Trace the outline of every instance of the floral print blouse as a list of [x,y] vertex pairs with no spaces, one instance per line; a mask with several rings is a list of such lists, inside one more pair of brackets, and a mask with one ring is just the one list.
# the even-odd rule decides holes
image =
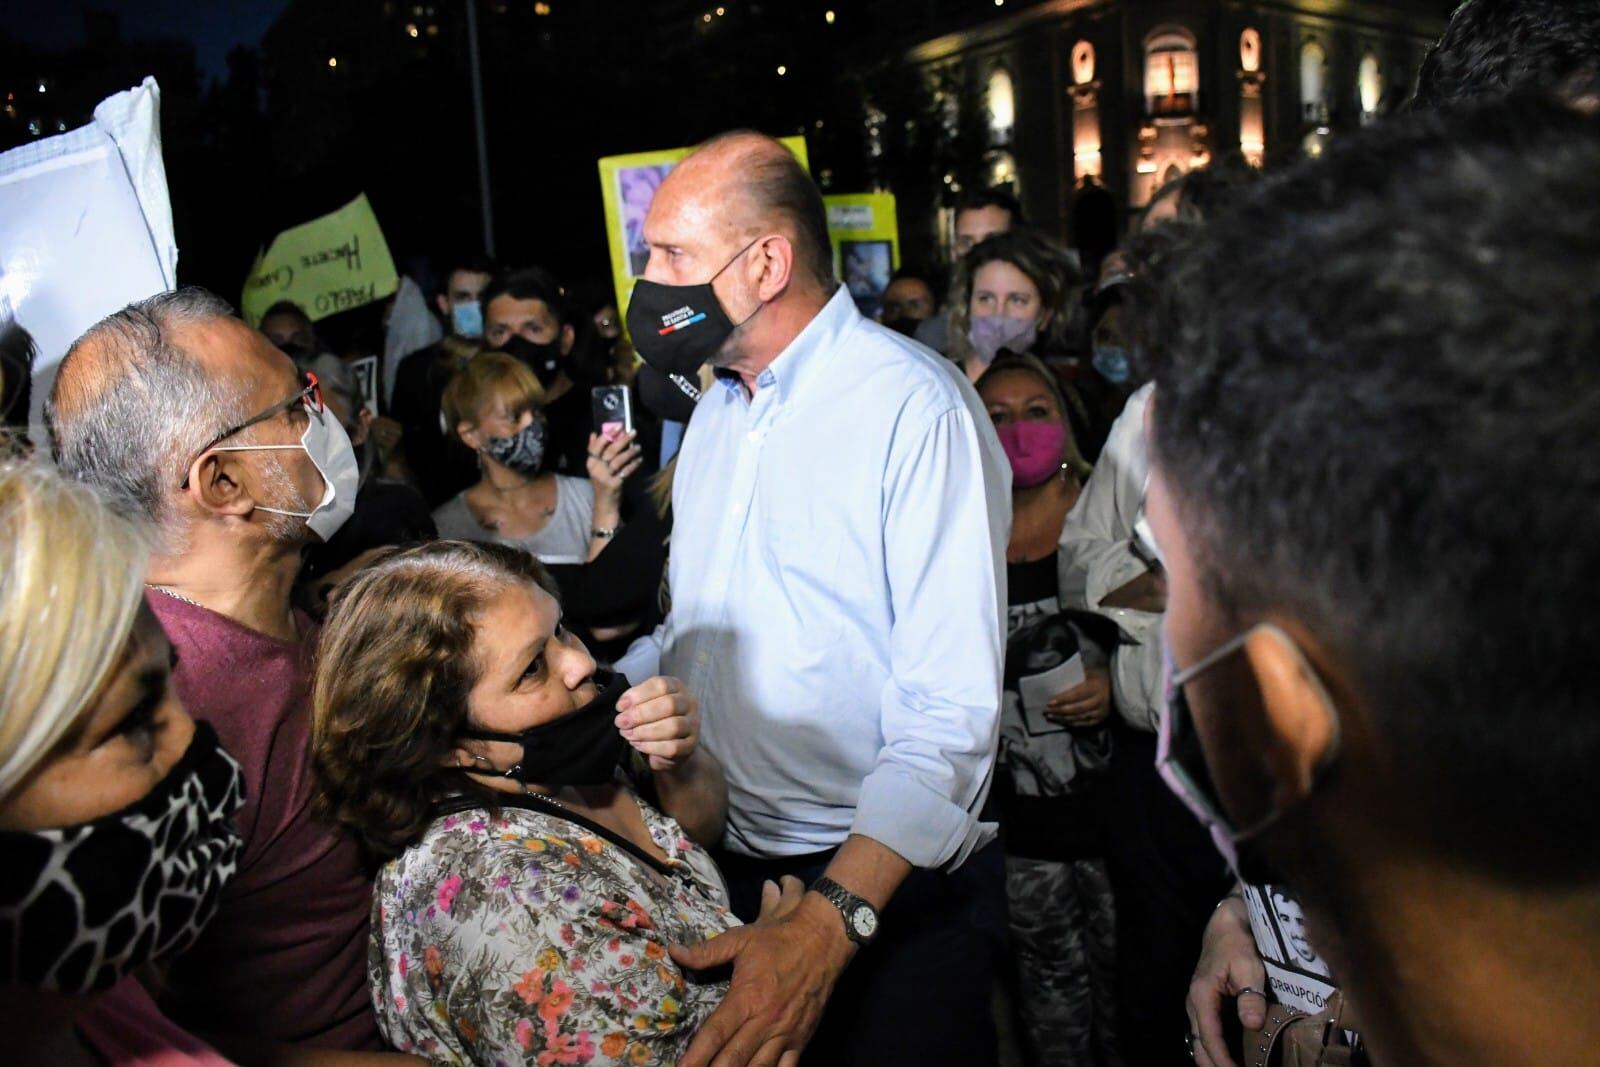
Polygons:
[[578,823],[541,811],[505,806],[496,817],[479,808],[436,819],[419,843],[383,867],[376,881],[369,961],[371,984],[380,1029],[393,1047],[440,1063],[485,1065],[636,1065],[676,1063],[696,1031],[726,994],[727,984],[690,984],[666,951],[669,944],[699,941],[739,924],[727,909],[726,887],[710,855],[687,839],[678,823],[641,801],[640,808],[651,837],[669,860],[666,874]]

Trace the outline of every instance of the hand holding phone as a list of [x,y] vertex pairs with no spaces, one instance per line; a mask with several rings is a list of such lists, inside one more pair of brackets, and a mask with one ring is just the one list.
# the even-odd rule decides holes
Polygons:
[[591,392],[594,429],[604,442],[610,443],[622,436],[633,432],[635,428],[631,404],[631,393],[627,386],[613,385],[594,387]]

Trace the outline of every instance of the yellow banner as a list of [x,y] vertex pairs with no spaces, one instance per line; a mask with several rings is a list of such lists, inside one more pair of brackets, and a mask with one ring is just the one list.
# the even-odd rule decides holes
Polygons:
[[294,301],[315,321],[382,299],[397,291],[398,279],[393,260],[367,197],[363,194],[339,210],[282,232],[257,260],[242,288],[241,307],[246,321],[255,326],[269,307],[281,300]]
[[876,319],[881,309],[883,295],[893,273],[900,265],[900,259],[895,197],[888,193],[825,195],[829,234],[834,251],[836,272],[851,294],[863,315]]
[[[671,169],[694,150],[692,146],[601,158],[598,163],[608,242],[618,311],[625,313],[635,280],[643,274],[648,257],[648,247],[644,242],[642,226],[656,190]],[[804,137],[794,136],[780,139],[795,155],[803,167],[810,168]]]

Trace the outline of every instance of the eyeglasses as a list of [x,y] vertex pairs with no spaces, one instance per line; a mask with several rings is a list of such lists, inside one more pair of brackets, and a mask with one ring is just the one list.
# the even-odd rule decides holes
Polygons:
[[1208,767],[1184,686],[1240,651],[1255,634],[1265,631],[1280,640],[1293,654],[1305,676],[1318,693],[1331,718],[1332,740],[1315,771],[1320,774],[1337,754],[1340,746],[1340,719],[1337,707],[1303,652],[1290,636],[1272,624],[1258,624],[1222,645],[1186,669],[1176,670],[1168,645],[1163,641],[1164,707],[1158,734],[1157,770],[1190,809],[1203,822],[1238,840],[1255,835],[1280,816],[1281,811],[1270,811],[1250,827],[1237,828],[1225,812],[1218,789]]
[[302,403],[311,414],[320,416],[324,409],[324,403],[317,377],[313,372],[305,371],[300,373],[299,379],[302,389],[289,398],[272,406],[251,418],[216,435],[204,446],[191,456],[185,467],[185,474],[179,489],[188,489],[190,481],[189,472],[198,459],[228,438],[252,426],[266,421]]

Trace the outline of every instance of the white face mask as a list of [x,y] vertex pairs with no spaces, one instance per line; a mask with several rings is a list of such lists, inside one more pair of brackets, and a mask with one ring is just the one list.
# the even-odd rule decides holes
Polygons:
[[300,512],[258,505],[257,510],[305,519],[310,530],[327,543],[353,514],[359,482],[359,465],[354,449],[344,428],[325,407],[321,412],[307,411],[308,420],[299,445],[241,445],[216,447],[214,451],[304,450],[324,481],[324,493],[318,505],[310,512]]

